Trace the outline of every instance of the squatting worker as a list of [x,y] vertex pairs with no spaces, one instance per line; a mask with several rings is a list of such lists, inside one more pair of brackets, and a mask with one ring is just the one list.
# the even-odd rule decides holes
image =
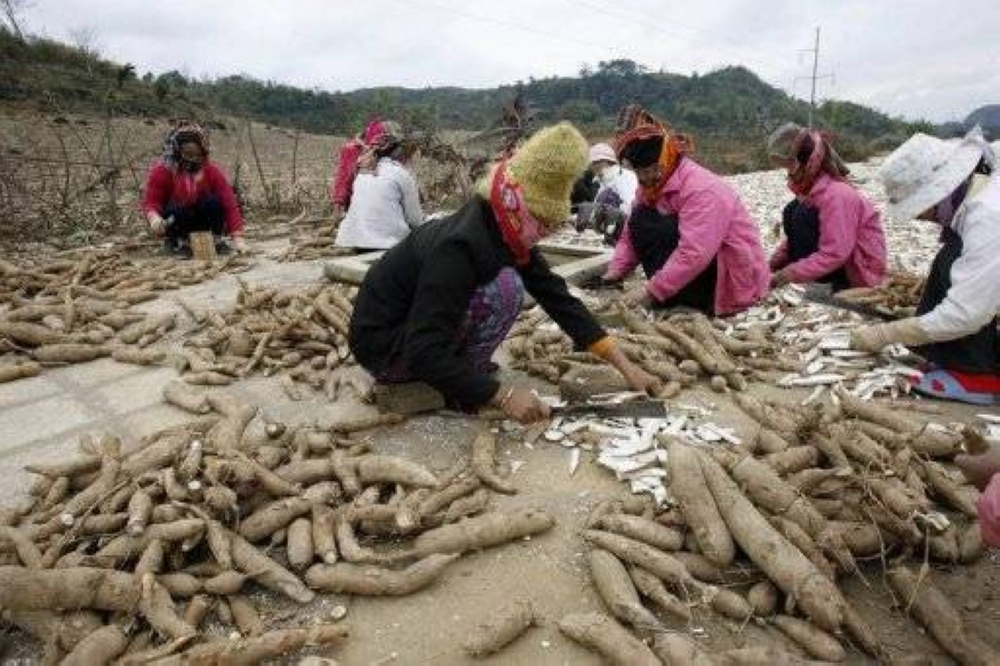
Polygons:
[[149,172],[141,206],[153,234],[164,238],[166,252],[180,256],[191,257],[188,235],[196,231],[211,231],[215,239],[217,252],[225,254],[231,249],[223,237],[230,236],[233,249],[242,252],[247,249],[243,236],[244,221],[232,187],[223,172],[209,158],[209,141],[206,133],[199,125],[181,122],[169,133],[165,141],[162,155]]
[[350,201],[346,216],[340,224],[335,245],[363,251],[387,249],[393,247],[424,221],[416,180],[403,162],[402,128],[395,122],[385,121],[380,124],[380,130],[367,149],[359,158]]
[[508,161],[499,162],[477,186],[476,193],[455,214],[423,224],[387,253],[368,272],[357,297],[350,327],[350,347],[357,361],[381,382],[424,381],[440,391],[450,403],[469,410],[490,404],[501,408],[509,417],[525,423],[548,416],[548,407],[529,389],[500,383],[493,375],[491,357],[516,320],[526,290],[579,348],[589,350],[613,365],[636,391],[658,391],[659,381],[629,361],[579,300],[570,294],[563,279],[554,274],[535,244],[569,220],[571,185],[586,164],[587,144],[577,129],[566,122],[536,132]]
[[578,208],[577,213],[577,230],[591,228],[603,234],[608,244],[615,244],[626,220],[631,211],[638,187],[638,181],[633,171],[619,164],[614,148],[606,143],[598,143],[591,146],[589,151],[590,169],[594,174],[599,187],[591,202]]
[[622,281],[641,263],[647,279],[646,283],[625,293],[625,304],[659,307],[685,306],[716,315],[728,315],[747,309],[761,300],[768,291],[769,273],[757,226],[733,189],[721,178],[698,164],[688,155],[690,140],[672,131],[638,106],[631,106],[622,111],[616,143],[619,160],[635,170],[640,185],[637,198],[604,277],[606,281]]
[[879,173],[889,198],[889,214],[901,223],[915,218],[940,224],[942,245],[931,266],[915,316],[890,323],[859,328],[852,334],[852,345],[859,350],[876,351],[894,342],[906,345],[931,362],[915,389],[927,395],[977,404],[995,404],[1000,396],[1000,346],[997,315],[1000,310],[1000,177],[995,172],[995,156],[977,127],[959,142],[949,142],[919,133],[912,137],[887,158]]
[[771,286],[775,288],[791,283],[816,282],[830,284],[834,292],[853,287],[870,287],[879,285],[886,276],[886,244],[880,217],[872,203],[847,181],[848,170],[823,133],[786,122],[769,137],[768,152],[772,163],[787,170],[787,186],[795,196],[785,207],[782,214],[784,238],[770,259]]

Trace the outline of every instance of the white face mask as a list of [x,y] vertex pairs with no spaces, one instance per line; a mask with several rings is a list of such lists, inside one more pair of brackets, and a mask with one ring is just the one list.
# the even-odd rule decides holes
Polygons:
[[603,185],[608,185],[613,181],[619,165],[609,165],[602,170],[598,177],[598,181]]

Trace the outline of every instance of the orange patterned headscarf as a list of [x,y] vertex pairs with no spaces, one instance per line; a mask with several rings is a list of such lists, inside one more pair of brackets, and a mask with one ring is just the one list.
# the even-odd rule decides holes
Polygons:
[[671,131],[669,126],[659,120],[639,105],[628,105],[618,115],[618,130],[614,143],[616,153],[620,160],[628,147],[640,142],[644,142],[651,139],[662,138],[662,145],[657,162],[660,168],[661,178],[653,187],[640,187],[644,199],[648,201],[654,200],[660,190],[675,170],[684,155],[694,151],[693,141],[689,136]]

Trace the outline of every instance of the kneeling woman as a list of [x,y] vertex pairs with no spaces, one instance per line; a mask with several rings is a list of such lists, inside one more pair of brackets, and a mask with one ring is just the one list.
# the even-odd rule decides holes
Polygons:
[[830,284],[835,292],[848,288],[877,286],[884,280],[886,272],[886,244],[880,217],[871,202],[846,181],[848,170],[833,148],[819,132],[788,123],[774,132],[768,142],[768,151],[773,164],[787,168],[789,189],[797,196],[783,209],[782,222],[785,237],[770,259],[773,288],[790,283],[818,282]]
[[995,156],[977,127],[956,145],[921,133],[912,137],[887,158],[879,172],[889,199],[889,214],[900,223],[916,218],[940,224],[942,246],[932,263],[915,317],[859,328],[852,332],[852,346],[863,351],[876,351],[892,343],[905,344],[931,363],[914,388],[923,394],[975,404],[995,404],[1000,402],[1000,286],[1000,172],[995,172]]
[[640,185],[637,199],[604,278],[607,282],[622,280],[641,264],[648,280],[645,284],[627,293],[625,304],[659,307],[687,306],[713,315],[727,315],[739,312],[755,304],[768,292],[769,273],[757,226],[733,189],[718,176],[699,165],[686,154],[689,145],[685,137],[675,134],[639,107],[628,107],[623,114],[622,130],[617,139],[618,157],[634,170]]
[[526,290],[579,348],[591,350],[617,368],[635,391],[657,391],[659,381],[628,361],[579,300],[568,293],[564,280],[554,274],[534,244],[569,219],[570,189],[587,162],[587,143],[573,126],[565,123],[539,131],[507,162],[500,162],[478,186],[478,192],[456,214],[421,225],[383,256],[369,271],[358,294],[350,329],[350,345],[356,360],[381,382],[422,380],[440,391],[453,404],[470,410],[492,403],[516,421],[528,422],[548,416],[548,408],[531,390],[501,384],[493,375],[491,357],[516,320]]

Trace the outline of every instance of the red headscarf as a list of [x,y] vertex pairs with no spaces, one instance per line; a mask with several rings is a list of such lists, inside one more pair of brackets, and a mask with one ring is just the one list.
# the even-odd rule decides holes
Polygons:
[[673,132],[668,125],[660,121],[639,105],[628,105],[619,113],[618,124],[618,131],[613,145],[619,158],[628,146],[636,142],[662,137],[662,146],[658,161],[660,168],[660,178],[652,187],[640,186],[641,197],[648,203],[653,203],[665,183],[674,172],[684,155],[694,151],[693,141],[689,136]]
[[[809,128],[803,128],[794,139],[791,145],[790,153],[795,162],[794,168],[790,170],[788,178],[788,188],[798,196],[805,196],[810,192],[816,180],[821,173],[825,173],[835,180],[844,181],[847,173],[835,151],[828,145],[828,137],[825,133]],[[800,154],[807,141],[812,142],[812,149],[807,160],[803,162],[800,158]]]
[[525,235],[542,227],[530,214],[525,203],[522,188],[510,176],[505,159],[495,167],[492,177],[489,202],[504,242],[512,255],[516,266],[525,266],[530,260],[531,243],[526,242]]

